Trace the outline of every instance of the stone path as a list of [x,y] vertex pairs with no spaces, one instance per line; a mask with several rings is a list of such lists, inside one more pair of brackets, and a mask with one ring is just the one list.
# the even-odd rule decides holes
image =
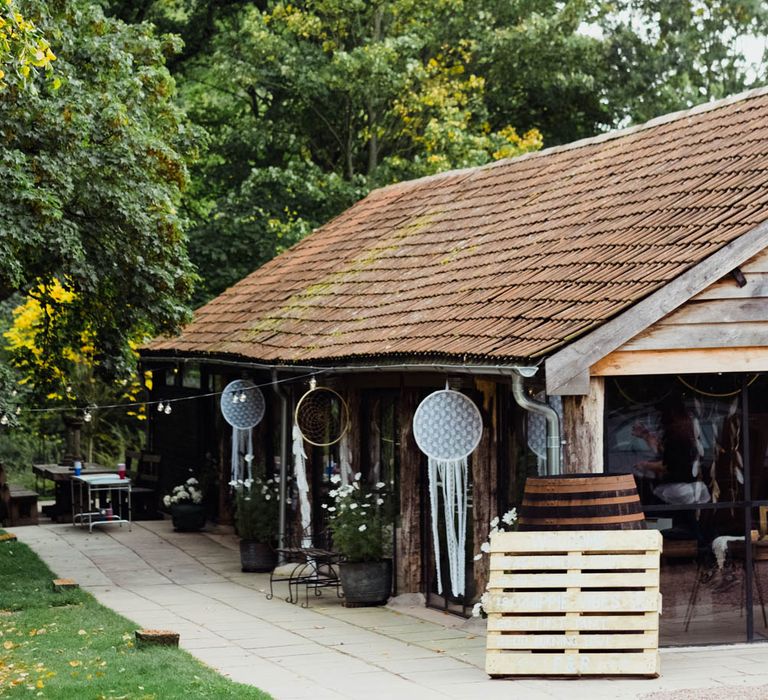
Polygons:
[[181,645],[204,662],[237,681],[254,684],[278,698],[433,700],[449,698],[518,699],[523,700],[638,698],[664,691],[658,698],[697,697],[695,690],[712,689],[731,700],[767,697],[759,687],[768,684],[768,646],[746,645],[700,650],[663,650],[660,679],[492,680],[483,672],[484,636],[475,623],[469,625],[458,618],[419,607],[402,610],[388,608],[343,608],[328,589],[306,609],[284,602],[280,596],[267,601],[268,575],[240,573],[236,539],[229,535],[174,533],[166,520],[134,524],[132,529],[112,527],[89,532],[69,525],[47,525],[13,529],[20,539],[32,547],[59,576],[74,578],[100,601],[144,627],[170,628],[181,634]]

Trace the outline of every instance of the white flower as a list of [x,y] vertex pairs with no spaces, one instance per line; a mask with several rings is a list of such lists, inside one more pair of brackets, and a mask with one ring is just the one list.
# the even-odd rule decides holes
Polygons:
[[384,488],[386,484],[383,482],[380,481],[375,484],[375,488],[378,489]]
[[248,463],[252,462],[254,458],[253,454],[252,454],[249,453],[244,455],[244,460]]
[[350,510],[355,510],[358,506],[358,504],[354,502],[353,502],[349,504]]
[[472,612],[472,616],[475,617],[480,617],[482,608],[482,604],[479,602],[473,606]]
[[337,484],[341,482],[341,478],[339,474],[335,474],[330,477],[330,482],[334,484]]
[[192,477],[188,479],[187,479],[186,483],[190,485],[196,485],[198,484],[198,480],[196,478]]
[[[292,504],[292,499],[288,497],[285,499],[286,504]],[[331,508],[327,509],[330,511],[336,509]]]
[[517,519],[517,515],[516,508],[513,508],[502,516],[502,521],[508,525],[512,525]]
[[329,496],[333,498],[334,498],[337,496],[338,492],[337,490],[330,490],[329,492]]
[[336,510],[336,508],[331,506],[332,507],[328,507],[328,511],[331,512],[335,512]]
[[163,502],[166,507],[169,507],[171,504],[171,498],[169,495],[165,495],[163,499]]
[[362,505],[362,508],[366,509],[371,507],[371,504],[367,503],[366,503]]
[[231,480],[228,485],[233,487],[237,486],[237,483],[239,483],[235,480]]
[[361,524],[358,529],[360,532],[364,532],[367,528],[367,525],[365,524]]
[[250,489],[254,482],[253,479],[246,479],[243,483],[243,484],[246,488]]
[[493,518],[490,522],[490,527],[493,529],[497,528],[499,524],[500,520],[498,516]]
[[322,503],[321,506],[322,509],[327,509],[328,507],[329,506],[325,503]]
[[482,553],[489,553],[490,551],[490,546],[489,542],[483,542],[480,548]]
[[265,496],[265,500],[269,501],[270,499],[271,501],[271,495],[267,493]]
[[361,472],[357,472],[354,476],[354,481],[356,481],[356,482],[360,480],[362,475]]
[[373,493],[372,493],[368,492],[370,493],[365,494],[365,498],[367,499],[372,497],[373,495]]
[[482,557],[482,553],[479,553],[474,556],[473,560],[476,561],[480,560]]
[[384,502],[385,501],[381,498],[378,498],[376,501],[376,505],[382,505]]

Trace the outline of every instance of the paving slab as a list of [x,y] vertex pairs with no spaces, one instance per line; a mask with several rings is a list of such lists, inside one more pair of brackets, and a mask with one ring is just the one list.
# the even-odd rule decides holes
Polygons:
[[378,608],[345,608],[331,591],[311,600],[309,609],[285,602],[288,587],[277,585],[273,599],[267,599],[269,575],[241,573],[236,538],[226,532],[174,533],[168,521],[152,521],[127,528],[104,528],[92,532],[66,524],[32,526],[10,529],[48,563],[58,576],[73,578],[103,603],[135,621],[138,626],[165,626],[181,633],[181,646],[231,679],[255,685],[279,699],[434,700],[460,698],[547,700],[610,700],[636,698],[675,700],[710,697],[710,689],[718,689],[715,697],[768,699],[768,646],[740,645],[712,648],[662,650],[662,676],[657,679],[490,679],[484,672],[484,626],[414,605]]

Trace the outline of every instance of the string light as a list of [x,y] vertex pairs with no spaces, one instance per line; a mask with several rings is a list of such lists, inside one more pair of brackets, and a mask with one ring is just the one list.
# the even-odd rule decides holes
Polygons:
[[[83,412],[83,419],[86,420],[86,414],[90,414],[91,420],[96,410],[117,409],[144,408],[156,406],[158,412],[169,414],[173,411],[170,404],[174,403],[214,397],[219,397],[223,395],[224,391],[214,391],[182,398],[168,399],[159,402],[153,401],[139,401],[99,405],[93,404],[86,406],[80,406],[27,407],[16,406],[13,414],[18,415],[25,413],[66,413],[79,410]],[[303,375],[291,376],[255,385],[256,388],[267,387],[276,384],[283,384],[302,381],[309,377],[334,371],[330,369],[316,369]],[[232,400],[239,403],[247,401],[249,388],[232,395]],[[0,425],[7,425],[11,422],[5,413],[0,419]],[[18,390],[14,389],[10,392],[13,397],[18,394]],[[67,390],[71,393],[72,387],[68,385]]]
[[86,408],[83,415],[83,419],[86,423],[90,423],[92,419],[92,414],[89,408]]

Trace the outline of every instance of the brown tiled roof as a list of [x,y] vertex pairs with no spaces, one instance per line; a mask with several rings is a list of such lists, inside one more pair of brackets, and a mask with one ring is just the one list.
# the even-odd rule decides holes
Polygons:
[[156,340],[145,349],[151,353],[212,354],[241,357],[271,363],[319,363],[338,360],[444,358],[450,360],[503,362],[538,359],[609,319],[768,218],[768,91],[762,90],[666,117],[635,128],[477,168],[446,173],[377,190],[286,252],[260,268],[200,309],[178,338]]

